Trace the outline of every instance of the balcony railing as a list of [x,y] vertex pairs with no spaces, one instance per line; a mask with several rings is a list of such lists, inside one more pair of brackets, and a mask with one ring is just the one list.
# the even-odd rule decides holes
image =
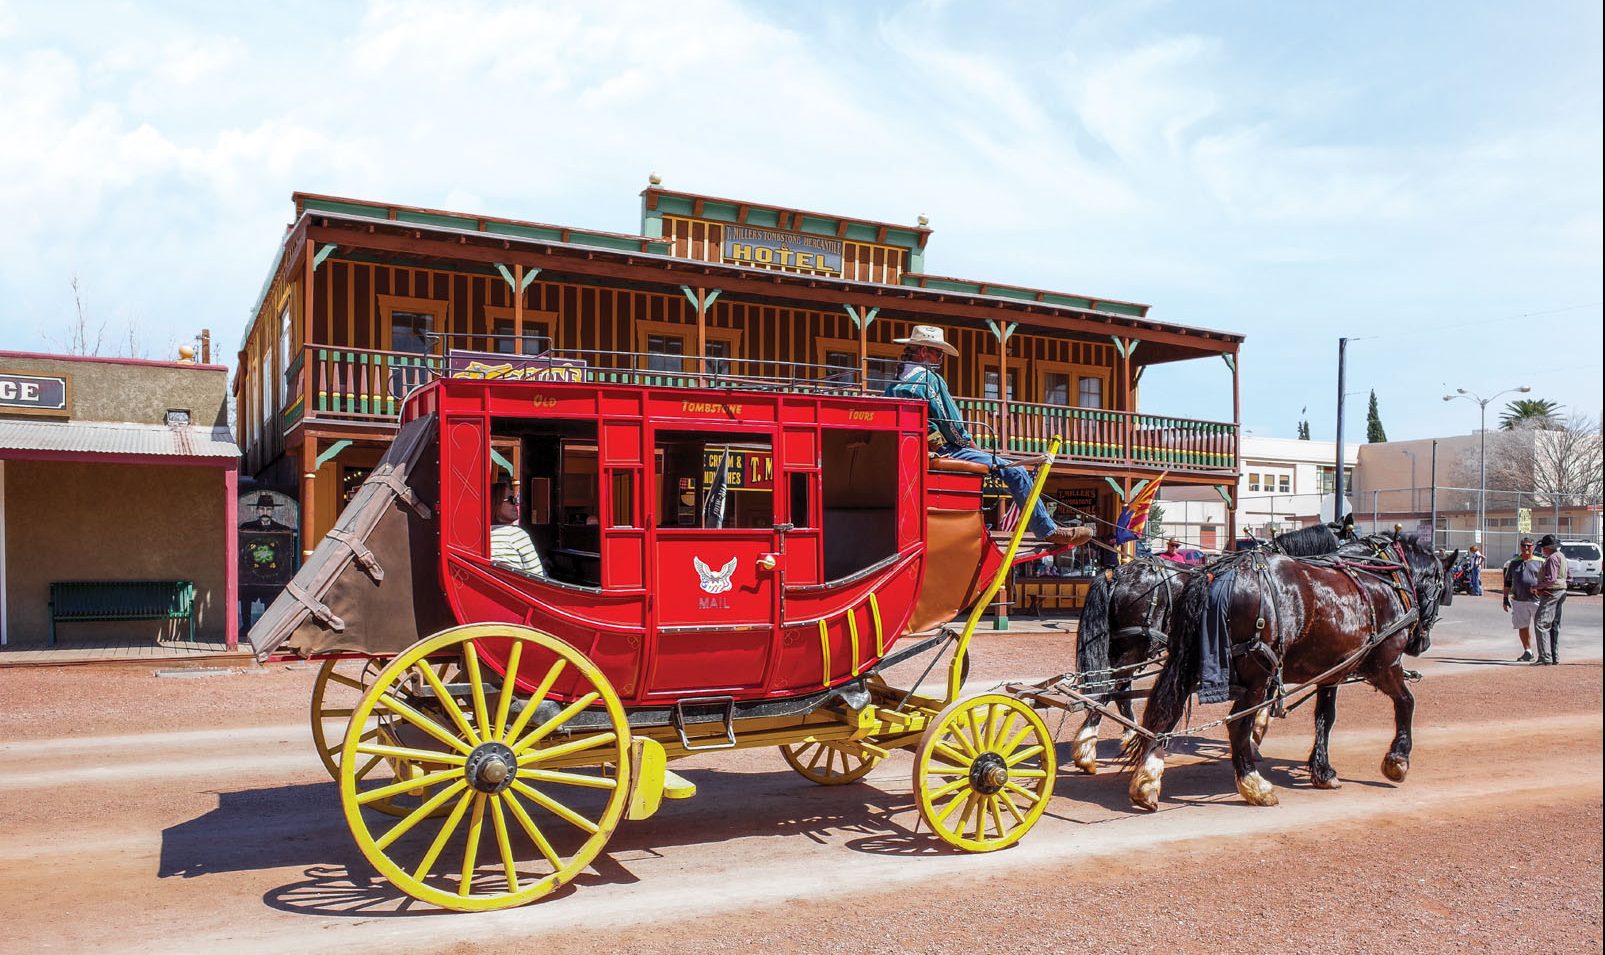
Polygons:
[[[955,398],[978,443],[1016,453],[1044,453],[1055,434],[1063,437],[1059,460],[1199,471],[1232,472],[1237,464],[1238,434],[1235,424],[1147,414],[1018,402],[1004,403],[993,399]],[[405,395],[445,369],[446,361],[435,355],[315,346],[307,346],[291,367],[291,401],[280,413],[286,430],[303,418],[342,421],[396,421]],[[667,357],[611,353],[568,354],[554,351],[543,355],[558,364],[572,363],[573,380],[667,387],[721,387],[825,393],[860,393],[853,371],[745,358],[708,358],[699,372],[696,358],[673,356],[685,369],[681,374],[663,366]],[[518,363],[516,355],[492,357]],[[300,394],[303,380],[309,394]]]
[[1005,422],[1002,401],[962,398],[955,400],[966,420],[975,423],[978,442],[1017,453],[1045,453],[1053,436],[1063,436],[1060,460],[1106,462],[1126,465],[1229,472],[1235,469],[1237,460],[1237,429],[1235,424],[1139,413],[1016,402],[1008,402]]

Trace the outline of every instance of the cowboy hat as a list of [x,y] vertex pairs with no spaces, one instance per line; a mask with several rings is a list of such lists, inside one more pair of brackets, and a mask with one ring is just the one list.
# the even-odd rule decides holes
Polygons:
[[943,330],[939,327],[926,325],[914,325],[908,337],[894,339],[894,343],[936,348],[953,357],[959,357],[959,352],[955,347],[945,341]]

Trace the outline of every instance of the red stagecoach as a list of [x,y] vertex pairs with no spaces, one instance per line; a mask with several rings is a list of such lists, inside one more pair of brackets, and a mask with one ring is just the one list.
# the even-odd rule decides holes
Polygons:
[[[695,788],[666,767],[675,758],[710,749],[775,745],[802,776],[825,785],[859,780],[896,748],[915,751],[914,789],[922,816],[949,843],[980,852],[1014,844],[1038,819],[1051,793],[1056,768],[1049,731],[1029,705],[1001,693],[959,698],[970,633],[1017,550],[1024,520],[1004,547],[989,534],[981,510],[982,466],[928,457],[924,404],[845,391],[828,378],[740,379],[613,370],[545,357],[488,364],[452,356],[446,374],[409,394],[394,443],[292,583],[249,634],[258,658],[287,653],[321,659],[311,723],[322,759],[339,782],[346,819],[366,857],[405,893],[453,909],[489,909],[527,902],[570,880],[596,856],[621,818],[642,818]],[[491,559],[493,522],[508,502],[542,560],[539,574]],[[894,689],[879,674],[893,662],[951,650],[944,693]],[[932,630],[972,606],[966,628]]]

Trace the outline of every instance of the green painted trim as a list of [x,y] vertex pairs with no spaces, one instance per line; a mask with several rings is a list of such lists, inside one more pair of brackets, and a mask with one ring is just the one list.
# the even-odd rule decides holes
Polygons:
[[712,289],[707,295],[704,301],[704,309],[710,309],[719,296],[723,293],[721,289]]
[[344,450],[352,445],[353,441],[349,439],[341,439],[336,441],[316,457],[314,470],[320,469],[325,464],[333,460]]
[[690,216],[692,215],[693,201],[687,197],[668,195],[660,195],[657,202],[659,212],[668,214]]
[[542,270],[540,267],[528,267],[524,272],[521,286],[519,291],[525,291],[532,283]]
[[1125,500],[1124,493],[1124,489],[1111,477],[1105,476],[1104,479],[1109,486],[1113,489],[1117,500],[1123,504]]
[[1077,308],[1088,309],[1092,308],[1093,300],[1083,297],[1050,292],[1043,294],[1043,303],[1060,305]]
[[[525,238],[530,238],[548,241],[562,241],[562,230],[554,228],[508,224],[498,224],[495,233]],[[492,231],[487,229],[487,235]]]
[[510,478],[515,478],[513,466],[507,459],[496,450],[493,447],[490,451],[490,456],[492,461],[506,472]]
[[506,283],[510,288],[515,286],[515,280],[512,271],[505,265],[501,263],[495,263],[495,268],[500,274]]
[[681,284],[679,287],[691,305],[694,310],[698,307],[698,304],[695,292],[690,286]]
[[856,328],[862,330],[873,323],[879,312],[879,307],[872,308],[862,312],[851,305],[844,304],[843,307],[853,322]]
[[326,245],[316,252],[313,259],[313,270],[316,271],[319,266],[339,247],[334,244]]
[[777,228],[779,223],[779,211],[774,209],[756,208],[749,207],[746,225],[767,228]]
[[1145,487],[1150,483],[1149,479],[1141,479],[1132,487],[1132,497],[1135,497],[1140,494]]
[[1222,353],[1221,358],[1228,368],[1234,372],[1236,371],[1236,360],[1234,355],[1227,353]]
[[388,218],[389,211],[388,207],[318,199],[305,199],[303,203],[303,209],[309,211],[324,211],[365,216],[382,219]]
[[452,228],[468,228],[478,230],[479,220],[474,217],[422,212],[413,210],[399,209],[395,213],[395,221]]
[[861,223],[848,223],[844,238],[851,241],[874,243],[878,236],[878,231],[875,227]]
[[1036,302],[1037,297],[1036,292],[1021,288],[1007,286],[985,285],[977,285],[978,290],[985,288],[981,294],[1024,301]]
[[739,206],[732,203],[709,201],[704,200],[701,218],[709,220],[736,223],[739,218]]
[[1219,496],[1220,496],[1228,508],[1235,509],[1232,494],[1223,486],[1214,484],[1214,488]]
[[810,216],[804,215],[796,226],[797,232],[832,237],[836,235],[841,220],[836,219]]
[[1001,326],[992,319],[986,319],[986,324],[993,334],[995,339],[1000,341],[1000,344],[1006,344],[1009,339],[1019,327],[1019,323],[1005,323]]

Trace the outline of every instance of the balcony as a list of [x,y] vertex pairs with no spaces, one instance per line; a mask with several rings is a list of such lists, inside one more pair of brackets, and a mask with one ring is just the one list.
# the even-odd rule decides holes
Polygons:
[[[980,445],[1022,454],[1046,452],[1053,435],[1063,436],[1059,462],[1227,474],[1236,471],[1239,429],[1232,423],[1128,412],[1017,402],[1005,403],[992,399],[956,398],[956,402]],[[444,370],[445,360],[433,355],[312,345],[292,361],[290,403],[280,414],[286,432],[304,418],[328,422],[395,422],[405,394]],[[576,362],[585,381],[667,387],[727,387],[823,393],[857,393],[857,386],[837,369],[753,359],[720,360],[718,368],[698,374],[691,358],[682,359],[688,373],[676,374],[660,367],[663,357],[621,353],[552,354]],[[303,382],[310,397],[310,413],[302,395]]]
[[1015,453],[1045,453],[1054,434],[1063,438],[1058,461],[1100,463],[1132,467],[1165,468],[1185,471],[1231,473],[1236,469],[1238,446],[1237,425],[1227,423],[1140,413],[1008,401],[1006,420],[1003,402],[991,399],[958,398],[954,399],[980,444]]

